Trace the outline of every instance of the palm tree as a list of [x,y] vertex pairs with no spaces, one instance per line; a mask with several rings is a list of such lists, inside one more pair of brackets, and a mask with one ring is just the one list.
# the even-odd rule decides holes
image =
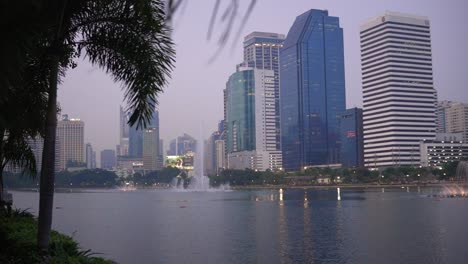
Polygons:
[[170,31],[165,24],[164,4],[159,0],[109,0],[85,1],[50,0],[41,2],[40,17],[47,18],[47,33],[42,44],[45,51],[41,56],[43,66],[49,70],[48,79],[48,93],[47,111],[45,122],[44,145],[40,184],[40,195],[38,233],[38,246],[41,252],[47,252],[49,242],[52,219],[54,184],[55,143],[57,119],[57,89],[58,83],[68,68],[76,66],[74,60],[82,55],[93,64],[97,65],[113,76],[114,80],[122,83],[125,90],[125,98],[128,104],[127,111],[132,113],[129,119],[129,124],[144,128],[152,116],[157,99],[157,94],[161,92],[172,69],[175,54],[172,41],[169,35]]
[[23,174],[28,173],[31,177],[35,177],[37,173],[37,167],[35,157],[33,152],[28,142],[29,136],[22,131],[9,131],[9,133],[5,131],[0,131],[0,136],[5,133],[5,138],[0,144],[1,149],[0,156],[1,160],[0,165],[0,204],[2,207],[4,202],[3,191],[4,186],[3,183],[3,172],[7,164],[13,167],[17,168],[21,168]]

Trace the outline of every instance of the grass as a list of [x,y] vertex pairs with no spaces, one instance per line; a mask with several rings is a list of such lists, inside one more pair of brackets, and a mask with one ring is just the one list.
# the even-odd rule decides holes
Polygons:
[[115,262],[98,257],[95,257],[93,253],[89,250],[81,250],[77,242],[70,237],[59,233],[53,230],[51,234],[51,240],[49,248],[49,255],[47,260],[41,259],[38,254],[36,236],[37,238],[37,222],[33,215],[26,211],[16,210],[7,211],[3,209],[0,213],[0,263],[9,264],[29,263],[74,264],[111,264]]

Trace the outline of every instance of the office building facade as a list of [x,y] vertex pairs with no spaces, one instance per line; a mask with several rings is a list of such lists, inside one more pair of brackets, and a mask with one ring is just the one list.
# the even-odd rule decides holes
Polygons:
[[101,164],[100,164],[102,169],[112,170],[113,169],[116,167],[116,158],[115,151],[110,149],[106,149],[108,150],[102,150],[101,152],[100,161],[101,159]]
[[375,168],[391,166],[413,166],[419,164],[419,143],[423,140],[434,140],[436,131],[436,93],[433,82],[430,25],[429,18],[392,12],[387,12],[383,15],[370,19],[361,25],[360,32],[363,96],[364,155],[366,167]]
[[344,63],[343,30],[340,26],[338,17],[329,16],[327,11],[317,10],[310,10],[297,17],[289,31],[280,53],[280,97],[281,127],[281,146],[283,157],[283,168],[288,171],[294,171],[301,170],[308,166],[331,164],[339,163],[339,115],[345,111],[345,84]]
[[280,93],[279,89],[280,81],[280,60],[279,53],[285,39],[285,34],[280,34],[268,32],[253,32],[244,37],[244,59],[242,66],[265,70],[273,70],[274,75],[275,121],[277,128],[276,135],[277,149],[280,149],[280,114],[279,103]]
[[[282,168],[282,163],[281,152],[277,144],[277,133],[278,125],[275,120],[275,93],[274,72],[271,70],[261,70],[253,68],[243,67],[238,67],[237,72],[231,75],[226,85],[226,130],[227,136],[225,146],[227,150],[228,161],[228,167],[235,169],[243,169],[248,168],[260,170],[276,170]],[[247,155],[251,159],[256,160],[246,167],[243,157]]]
[[363,116],[362,109],[358,108],[352,108],[346,110],[340,117],[340,140],[341,150],[340,157],[341,163],[343,167],[358,167],[356,168],[364,167],[363,133],[363,127],[362,118]]
[[83,165],[85,166],[84,137],[84,122],[78,119],[69,119],[68,115],[64,115],[62,120],[58,121],[56,135],[59,146],[59,154],[58,161],[59,159],[58,170],[64,170],[70,167],[79,167]]
[[449,133],[460,133],[462,136],[462,141],[468,142],[468,104],[459,102],[446,102],[442,103],[438,110],[444,114],[438,114],[438,123],[443,123],[444,132]]

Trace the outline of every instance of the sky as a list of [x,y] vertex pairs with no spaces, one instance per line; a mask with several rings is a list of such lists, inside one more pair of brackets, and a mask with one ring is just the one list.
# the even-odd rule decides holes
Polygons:
[[[207,41],[207,32],[215,0],[186,0],[173,23],[174,30],[172,36],[175,43],[176,55],[175,68],[167,86],[158,98],[159,104],[161,137],[167,150],[170,140],[184,133],[188,133],[196,138],[205,138],[217,129],[217,124],[223,117],[223,90],[230,75],[235,72],[235,66],[243,60],[243,37],[254,31],[261,31],[287,34],[296,17],[310,9],[327,9],[330,16],[337,16],[344,31],[346,94],[347,107],[362,107],[361,74],[359,39],[359,26],[368,19],[382,14],[387,10],[426,16],[430,18],[433,60],[434,81],[439,100],[448,100],[468,102],[468,17],[466,13],[468,6],[468,0],[293,0],[258,0],[238,39],[232,38],[215,59],[210,62],[218,48],[217,40],[225,26],[219,20],[215,25],[213,38]],[[92,65],[84,57],[77,61],[78,67],[69,71],[59,87],[58,98],[63,114],[67,114],[72,118],[79,118],[85,122],[85,143],[91,143],[97,154],[99,163],[99,152],[104,149],[114,149],[119,141],[119,105],[125,105],[122,87],[101,69]],[[233,31],[235,35],[250,0],[239,0],[240,8]],[[227,4],[228,0],[222,0],[222,4]]]

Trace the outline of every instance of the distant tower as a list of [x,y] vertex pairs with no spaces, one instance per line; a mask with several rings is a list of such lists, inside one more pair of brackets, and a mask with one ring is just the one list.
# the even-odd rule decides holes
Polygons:
[[129,154],[129,130],[127,114],[121,106],[120,109],[120,124],[119,122],[120,130],[119,128],[120,136],[119,150],[116,155],[124,156],[128,156]]
[[91,143],[87,143],[86,146],[86,160],[87,168],[90,169],[94,169],[95,167],[95,161],[92,159],[95,158],[93,149]]
[[84,122],[78,119],[69,119],[67,115],[64,115],[62,120],[58,121],[57,128],[57,140],[60,146],[59,157],[59,170],[63,170],[67,168],[67,164],[71,162],[74,163],[85,163],[84,140]]
[[112,169],[116,167],[116,160],[115,151],[110,149],[106,149],[108,150],[102,150],[101,153],[101,168],[104,169],[108,169],[108,170]]
[[435,140],[436,130],[436,94],[433,81],[430,24],[428,18],[424,17],[392,12],[387,12],[382,15],[371,19],[361,25],[360,33],[363,98],[364,156],[366,167],[374,167],[419,165],[419,154],[420,140]]
[[149,171],[153,171],[162,168],[162,160],[161,149],[162,147],[160,143],[159,126],[159,112],[155,111],[151,120],[147,128],[143,130],[143,154],[142,152],[144,170]]

